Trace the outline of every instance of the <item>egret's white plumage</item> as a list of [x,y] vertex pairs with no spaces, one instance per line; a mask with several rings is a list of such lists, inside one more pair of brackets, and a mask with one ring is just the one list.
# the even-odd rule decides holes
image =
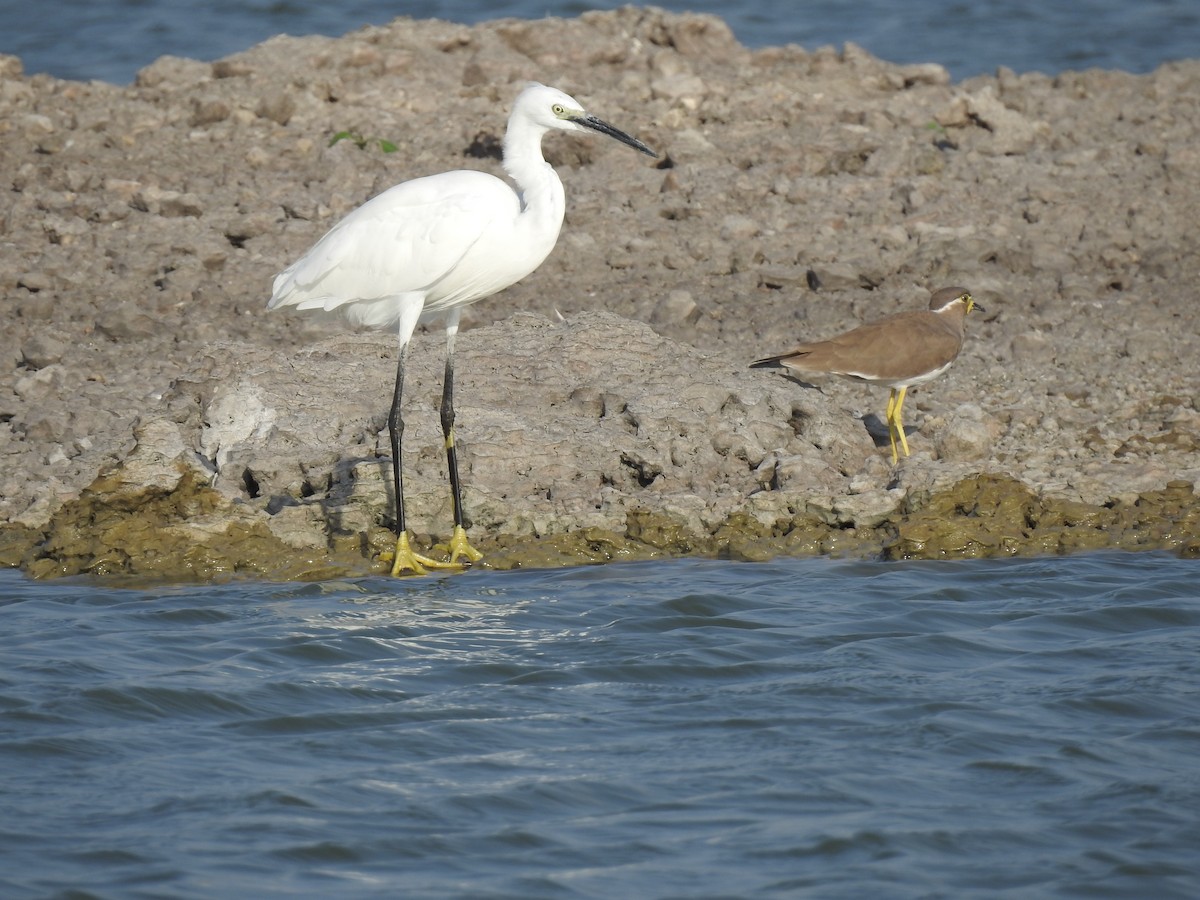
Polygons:
[[283,307],[343,313],[352,324],[397,330],[400,349],[392,411],[390,417],[398,541],[393,574],[436,564],[411,552],[405,530],[400,462],[400,436],[404,428],[399,413],[406,349],[418,322],[445,318],[448,346],[442,415],[456,513],[451,563],[459,556],[479,557],[468,545],[463,527],[453,434],[453,344],[463,306],[496,293],[534,271],[553,250],[565,214],[563,183],[541,154],[541,139],[549,130],[598,131],[653,156],[657,155],[642,143],[584,111],[572,97],[547,85],[529,84],[518,97],[511,112],[503,146],[503,165],[517,187],[484,172],[460,170],[415,179],[388,189],[347,215],[302,257],[276,277],[268,309]]
[[300,309],[340,310],[353,324],[381,328],[397,327],[406,309],[416,306],[422,319],[434,319],[450,308],[478,300],[505,287],[533,271],[552,249],[553,240],[530,266],[526,251],[514,241],[518,223],[524,225],[520,198],[510,185],[491,175],[474,171],[457,171],[421,178],[392,187],[355,210],[326,234],[312,250],[276,278],[270,308],[292,305]]

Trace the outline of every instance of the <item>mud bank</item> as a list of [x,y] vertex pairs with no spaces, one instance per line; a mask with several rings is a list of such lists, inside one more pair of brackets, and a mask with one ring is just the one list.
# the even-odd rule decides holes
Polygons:
[[[0,59],[0,284],[8,314],[0,342],[0,561],[39,576],[88,572],[199,579],[234,573],[293,578],[372,570],[391,523],[384,425],[395,361],[394,339],[264,309],[272,277],[346,212],[391,183],[457,166],[499,172],[498,149],[510,102],[527,79],[553,83],[664,154],[657,163],[618,146],[555,134],[544,149],[566,183],[568,214],[556,252],[526,281],[469,309],[459,341],[458,428],[471,536],[493,566],[546,565],[690,553],[758,559],[781,553],[952,556],[1152,547],[1197,552],[1199,308],[1200,62],[1171,63],[1143,77],[1105,71],[977,77],[954,85],[940,67],[888,65],[855,48],[745,50],[718,19],[631,8],[567,20],[501,21],[475,27],[403,19],[336,39],[281,37],[214,64],[163,57],[128,87],[23,77],[18,59]],[[914,392],[905,407],[913,456],[893,468],[881,418],[886,392],[834,380],[808,389],[748,362],[924,302],[943,284],[966,284],[988,312],[970,319],[966,348],[948,375]],[[451,516],[436,414],[444,339],[436,327],[415,339],[407,398],[406,466],[411,521],[425,544],[448,537]]]

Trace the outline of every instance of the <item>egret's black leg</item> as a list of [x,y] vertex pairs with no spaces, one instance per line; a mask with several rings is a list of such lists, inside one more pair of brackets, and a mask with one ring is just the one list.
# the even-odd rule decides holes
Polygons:
[[392,455],[392,466],[394,491],[395,531],[398,536],[406,534],[406,527],[401,466],[401,450],[404,425],[401,412],[404,372],[407,346],[402,346],[399,353],[393,397],[388,419],[389,436]]
[[447,354],[445,370],[442,401],[440,411],[440,420],[445,443],[449,476],[452,493],[454,522],[455,526],[464,526],[464,516],[461,497],[461,487],[458,470],[454,431],[455,415],[453,404],[453,358],[452,351]]
[[451,553],[450,562],[455,563],[465,557],[464,565],[479,560],[483,555],[469,545],[466,535],[454,429],[455,413],[453,402],[454,384],[454,343],[456,326],[448,329],[447,352],[440,417],[445,444],[449,477],[452,492],[454,523],[454,531],[450,545]]
[[402,440],[404,425],[401,412],[404,372],[408,344],[403,344],[400,349],[397,365],[397,372],[392,404],[388,419],[388,426],[392,457],[393,484],[395,497],[395,527],[397,542],[392,561],[391,575],[398,576],[404,574],[427,574],[430,568],[446,567],[448,565],[417,554],[411,547],[406,526],[402,471]]

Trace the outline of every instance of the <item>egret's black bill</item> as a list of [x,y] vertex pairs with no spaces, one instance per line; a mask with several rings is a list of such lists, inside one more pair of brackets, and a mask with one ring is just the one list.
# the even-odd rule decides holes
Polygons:
[[584,115],[574,120],[579,124],[603,134],[607,135],[629,146],[658,159],[658,154],[642,142],[622,131],[592,115]]

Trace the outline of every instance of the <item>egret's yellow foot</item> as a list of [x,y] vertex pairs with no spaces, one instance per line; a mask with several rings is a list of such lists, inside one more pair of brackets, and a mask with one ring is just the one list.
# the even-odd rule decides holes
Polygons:
[[[396,543],[396,548],[391,557],[392,566],[391,571],[392,576],[401,576],[407,574],[424,575],[429,574],[429,569],[462,568],[462,564],[435,560],[416,553],[410,546],[407,531],[399,536]],[[382,557],[387,560],[387,553]]]
[[[470,545],[464,528],[460,525],[456,525],[451,539],[449,543],[450,551],[450,564],[454,564],[466,566],[481,559],[483,554]],[[466,558],[466,563],[458,563],[459,558]]]

